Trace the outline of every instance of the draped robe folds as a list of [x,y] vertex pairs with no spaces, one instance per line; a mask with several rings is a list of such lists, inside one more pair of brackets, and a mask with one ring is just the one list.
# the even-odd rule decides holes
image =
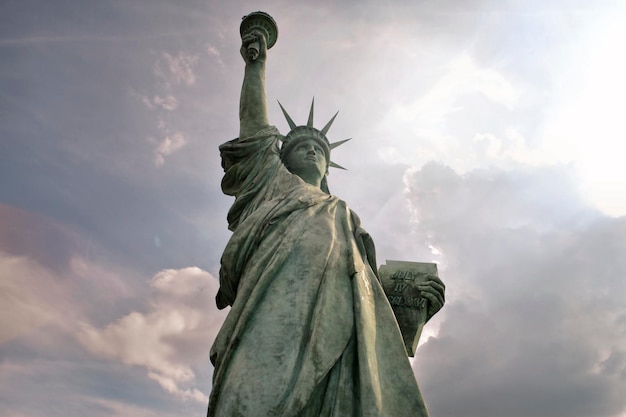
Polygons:
[[227,216],[233,234],[224,251],[220,273],[220,289],[216,298],[219,308],[232,306],[211,350],[211,360],[215,368],[208,412],[209,417],[325,416],[342,417],[395,417],[428,415],[410,364],[396,320],[377,277],[372,241],[359,224],[358,218],[343,201],[306,183],[286,169],[280,159],[278,144],[280,135],[274,127],[269,127],[248,138],[231,140],[220,147],[225,176],[222,181],[223,193],[237,197]]

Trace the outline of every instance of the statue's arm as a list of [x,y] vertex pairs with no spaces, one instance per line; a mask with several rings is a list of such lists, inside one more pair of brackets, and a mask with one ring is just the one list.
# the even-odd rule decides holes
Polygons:
[[[267,111],[267,103],[265,87],[265,72],[267,52],[267,43],[264,35],[259,31],[254,31],[242,38],[241,54],[246,64],[243,83],[241,92],[239,113],[240,119],[240,131],[239,138],[244,139],[269,126]],[[247,54],[247,47],[250,43],[256,41],[259,43],[259,53],[256,59],[252,60]]]

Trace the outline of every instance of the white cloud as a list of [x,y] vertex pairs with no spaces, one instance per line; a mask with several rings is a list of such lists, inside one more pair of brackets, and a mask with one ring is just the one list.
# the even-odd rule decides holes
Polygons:
[[96,355],[120,361],[125,364],[145,367],[149,378],[156,380],[163,389],[183,399],[191,399],[198,402],[207,402],[207,396],[196,388],[181,386],[192,384],[196,377],[191,365],[200,361],[203,366],[208,366],[206,355],[225,315],[214,307],[213,298],[217,291],[218,283],[210,274],[195,267],[178,270],[164,270],[155,275],[151,282],[152,295],[148,313],[133,312],[100,329],[86,323],[82,324],[79,339],[83,346]]
[[431,160],[440,160],[462,172],[490,165],[502,166],[512,163],[540,163],[547,158],[528,147],[526,139],[512,123],[499,134],[487,131],[473,120],[479,118],[491,119],[486,114],[496,108],[503,112],[510,112],[515,110],[526,87],[494,67],[481,67],[468,52],[463,52],[446,65],[445,72],[427,88],[419,78],[413,81],[405,79],[398,82],[406,85],[405,97],[394,102],[377,129],[394,138],[393,145],[386,145],[379,148],[379,156],[387,163],[401,163],[419,166]]
[[508,169],[517,168],[524,165],[529,166],[539,166],[551,162],[549,157],[545,153],[538,150],[532,149],[527,145],[528,141],[524,137],[517,129],[510,127],[505,130],[503,135],[499,136],[492,133],[476,133],[468,146],[469,152],[461,162],[454,164],[454,159],[452,162],[454,167],[461,172],[465,172],[474,169],[484,167],[496,167]]
[[173,111],[177,110],[180,104],[178,99],[172,95],[166,95],[162,96],[158,95],[155,95],[151,98],[146,95],[131,90],[130,95],[135,98],[142,102],[147,108],[152,110],[158,108],[169,111]]
[[[68,263],[60,268],[52,268],[41,263],[28,256],[16,256],[0,251],[0,345],[8,341],[29,335],[46,326],[50,328],[50,333],[42,333],[40,337],[46,337],[58,331],[72,333],[77,320],[92,312],[93,307],[100,304],[91,301],[90,297],[98,295],[98,301],[119,300],[129,296],[131,291],[127,284],[123,282],[117,274],[102,268],[82,256],[71,254],[68,260],[57,260],[61,264]],[[43,343],[42,339],[37,339],[39,344]]]
[[199,56],[186,54],[182,51],[179,51],[177,55],[172,55],[167,52],[163,52],[160,60],[157,61],[154,66],[154,71],[155,75],[163,80],[166,84],[168,86],[183,84],[189,86],[193,85],[195,83],[196,79],[194,68],[198,61]]
[[215,57],[215,58],[220,65],[223,65],[223,62],[221,58],[221,55],[218,49],[214,46],[210,44],[207,44],[206,49],[207,53],[211,56]]
[[176,132],[168,136],[167,136],[160,142],[155,150],[155,163],[158,168],[163,165],[165,161],[165,157],[168,156],[184,147],[188,143],[182,133]]
[[69,301],[69,293],[63,285],[59,285],[59,281],[53,272],[26,257],[20,257],[12,256],[0,251],[0,309],[0,345],[8,341],[30,332],[47,323],[53,322],[58,324],[62,322],[62,306]]
[[170,95],[163,97],[156,95],[153,99],[153,103],[157,106],[161,107],[165,110],[172,111],[176,110],[178,108],[179,104],[178,100],[174,97]]
[[168,392],[176,396],[186,400],[192,400],[204,404],[208,403],[208,397],[199,390],[195,388],[191,389],[182,389],[177,386],[177,380],[161,374],[157,372],[149,372],[148,377],[158,382],[161,387]]
[[[170,93],[173,87],[181,84],[189,86],[194,84],[196,79],[194,68],[198,60],[198,55],[188,55],[179,50],[177,57],[164,51],[159,59],[155,63],[153,69],[155,76],[161,80],[159,87],[160,93],[154,94],[151,98],[145,95],[134,93],[142,102],[145,106],[152,110],[156,109],[174,113],[180,106],[180,100]],[[159,143],[152,137],[148,137],[148,141],[157,145],[154,151],[154,162],[157,167],[163,166],[166,157],[179,150],[187,144],[186,136],[174,126],[181,123],[172,123],[172,118],[164,118],[165,112],[158,112],[157,129],[164,137]]]
[[422,112],[429,110],[439,115],[436,120],[455,110],[455,101],[465,94],[477,93],[483,95],[492,101],[503,105],[508,108],[513,108],[519,96],[517,89],[505,75],[493,68],[481,67],[468,52],[464,52],[449,64],[446,72],[440,77],[429,91],[412,105],[413,109],[412,114],[416,114],[415,111]]

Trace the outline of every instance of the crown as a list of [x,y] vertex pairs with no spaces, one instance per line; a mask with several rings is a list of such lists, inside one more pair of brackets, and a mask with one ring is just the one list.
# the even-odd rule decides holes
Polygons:
[[311,139],[315,140],[321,145],[324,150],[327,163],[328,166],[345,170],[346,169],[330,160],[330,151],[350,140],[350,138],[332,143],[327,139],[326,134],[337,116],[338,112],[334,115],[326,125],[320,130],[313,127],[314,103],[314,98],[313,98],[306,126],[297,126],[279,101],[278,103],[291,129],[291,131],[284,137],[281,149],[281,159],[283,159],[291,150],[297,142],[306,139]]

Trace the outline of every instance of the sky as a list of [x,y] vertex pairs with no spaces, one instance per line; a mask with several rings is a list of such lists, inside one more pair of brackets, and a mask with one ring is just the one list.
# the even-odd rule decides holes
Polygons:
[[233,200],[220,192],[222,172],[217,147],[238,135],[238,103],[244,65],[239,53],[241,16],[260,9],[273,15],[280,33],[267,61],[267,91],[270,122],[285,134],[289,128],[277,105],[279,99],[298,125],[305,122],[312,97],[316,99],[315,126],[322,127],[339,109],[329,140],[353,139],[333,152],[333,160],[348,169],[330,171],[330,191],[346,201],[375,240],[379,259],[436,262],[447,286],[445,307],[426,326],[412,365],[432,417],[625,417],[626,411],[626,184],[624,104],[626,93],[626,6],[618,0],[489,0],[293,2],[121,0],[85,1],[4,0],[0,5],[0,417],[112,416],[156,417],[205,415],[213,370],[208,359],[209,349],[227,311],[218,311],[214,304],[221,253],[229,237],[225,215]]

